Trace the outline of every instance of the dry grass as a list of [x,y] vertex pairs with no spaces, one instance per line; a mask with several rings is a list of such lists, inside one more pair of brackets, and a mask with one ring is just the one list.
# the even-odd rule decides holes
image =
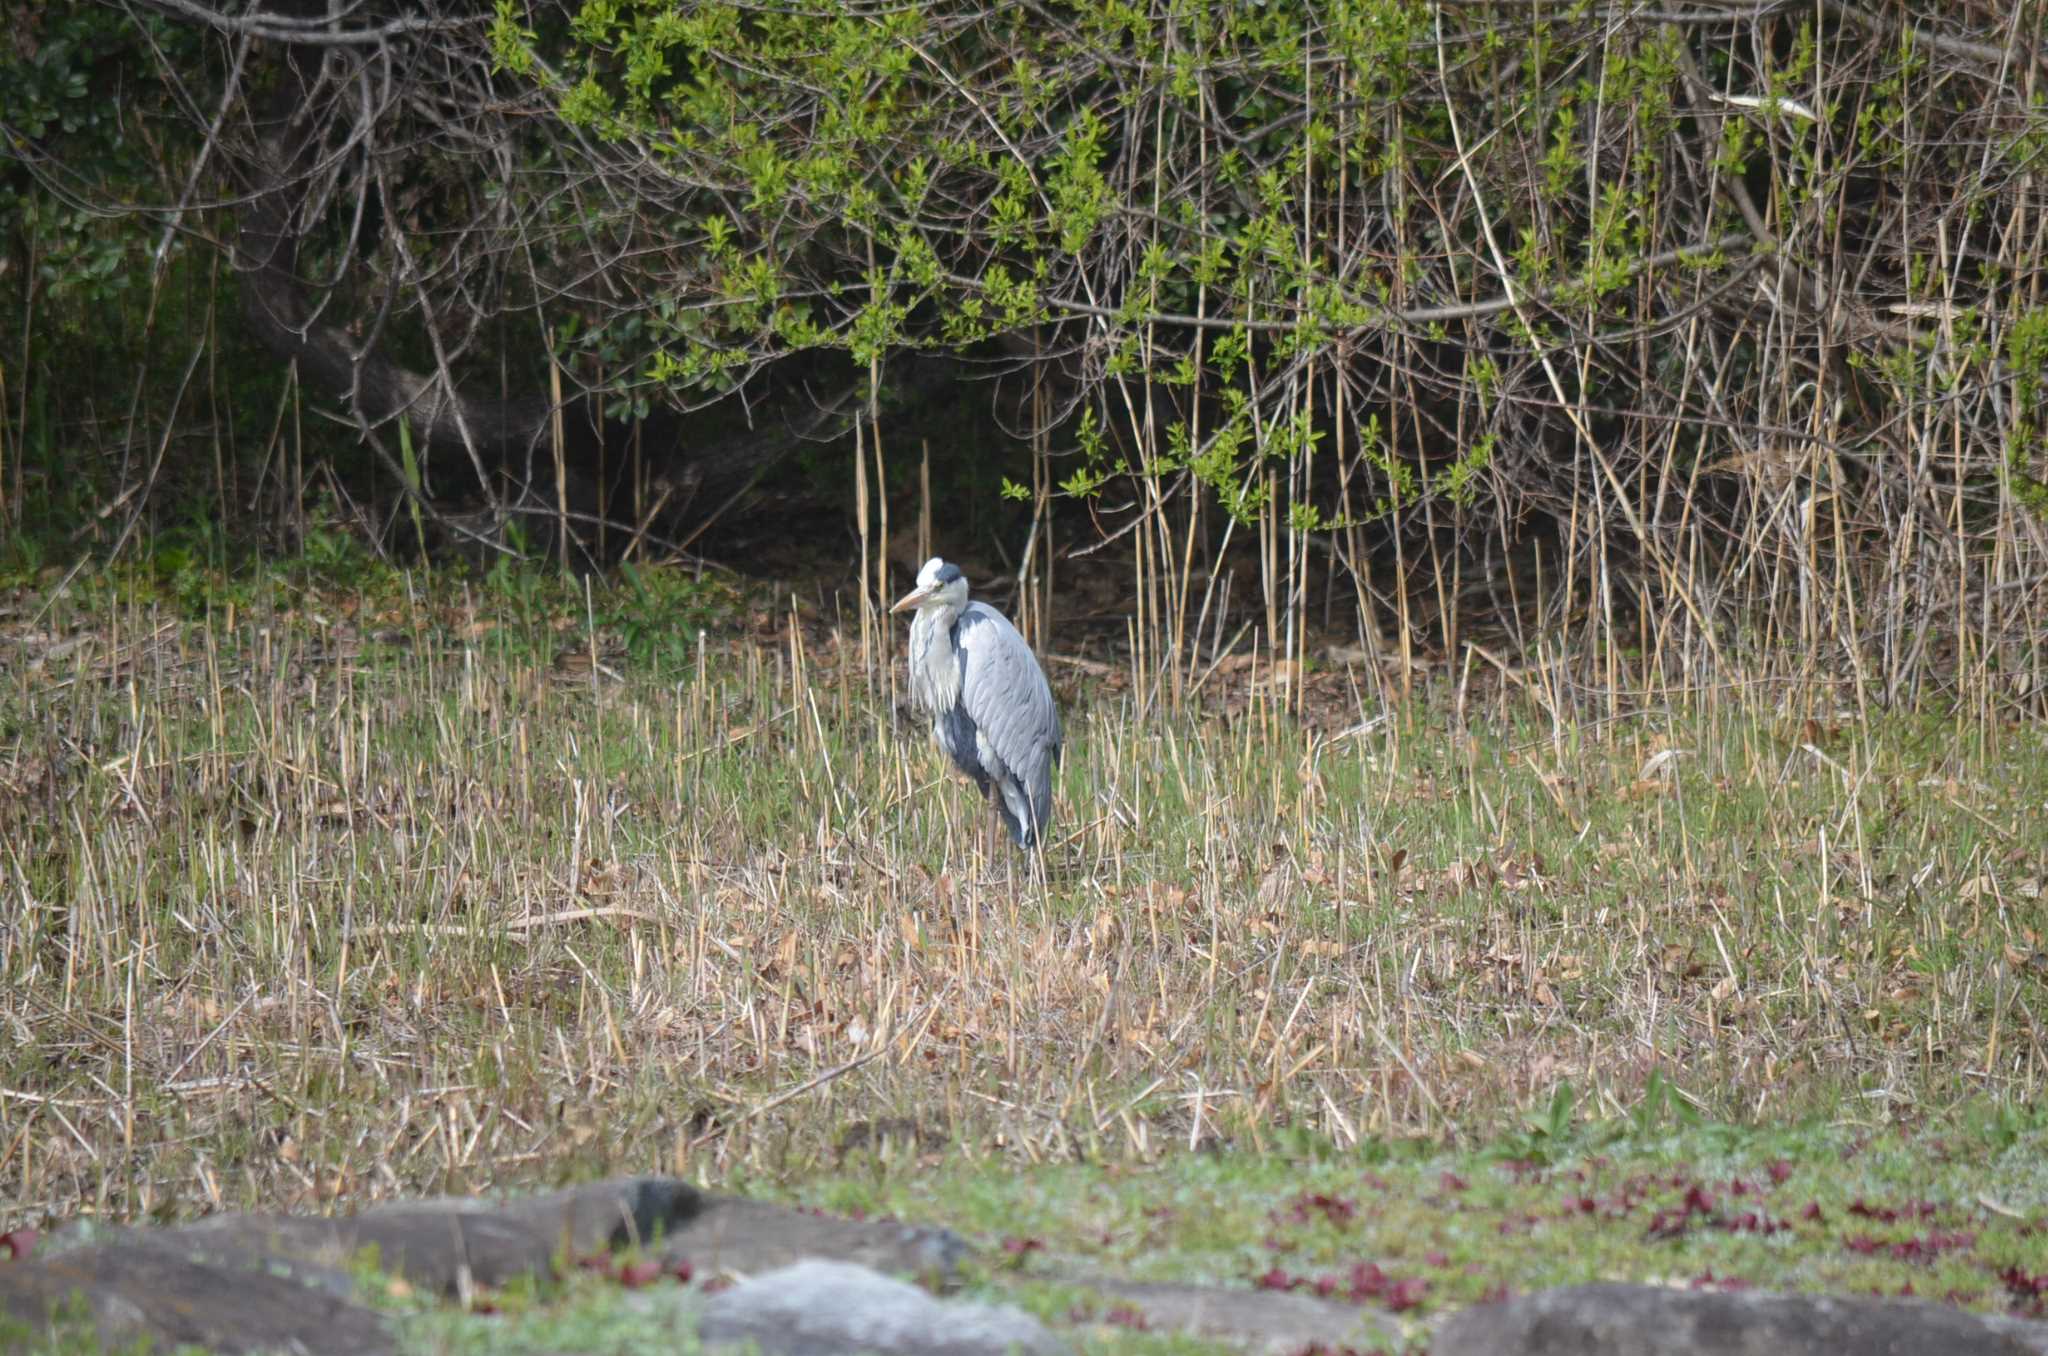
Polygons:
[[296,1208],[633,1167],[715,1176],[801,1173],[887,1131],[1020,1159],[1151,1154],[1217,1136],[1255,1147],[1303,1129],[1331,1138],[1495,1135],[1569,1082],[1581,1115],[1611,1116],[1636,1103],[1653,1069],[1713,1117],[1891,1120],[2041,1092],[2045,751],[2040,728],[1991,718],[1860,717],[1850,688],[1764,671],[1579,724],[1534,669],[1509,682],[1469,669],[1391,713],[1355,673],[1318,678],[1348,709],[1304,725],[1255,666],[1235,678],[1232,719],[1134,715],[1120,680],[1056,664],[1071,731],[1047,886],[1004,849],[985,857],[979,808],[862,670],[859,645],[759,616],[751,637],[678,647],[661,663],[617,654],[609,632],[396,582],[382,590],[179,615],[103,588],[0,602],[0,1226],[83,1212],[125,1218],[252,1205]]

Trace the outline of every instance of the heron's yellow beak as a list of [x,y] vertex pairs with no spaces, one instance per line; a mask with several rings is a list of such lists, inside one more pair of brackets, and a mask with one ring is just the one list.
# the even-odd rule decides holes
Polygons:
[[913,608],[929,597],[934,590],[927,588],[919,588],[906,595],[895,603],[890,610],[892,614],[902,612]]

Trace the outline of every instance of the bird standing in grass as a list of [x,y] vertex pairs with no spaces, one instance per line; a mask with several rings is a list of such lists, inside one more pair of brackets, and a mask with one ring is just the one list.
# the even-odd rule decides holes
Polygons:
[[1050,815],[1052,771],[1060,756],[1063,736],[1060,718],[1048,682],[1028,644],[1007,618],[986,604],[968,601],[968,583],[957,566],[934,556],[919,571],[916,588],[892,606],[892,613],[916,608],[909,639],[910,691],[914,706],[932,719],[933,738],[992,801],[1016,844],[1027,849],[1041,846]]

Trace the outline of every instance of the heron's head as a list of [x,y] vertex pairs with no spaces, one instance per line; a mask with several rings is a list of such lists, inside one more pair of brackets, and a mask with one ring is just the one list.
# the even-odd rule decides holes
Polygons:
[[967,582],[960,568],[934,556],[919,570],[916,588],[895,603],[891,609],[892,613],[917,608],[945,608],[957,611],[965,606],[968,592]]

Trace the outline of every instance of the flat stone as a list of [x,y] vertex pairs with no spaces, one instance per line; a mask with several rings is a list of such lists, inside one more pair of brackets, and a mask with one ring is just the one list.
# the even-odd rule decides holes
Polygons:
[[664,1260],[689,1259],[700,1275],[723,1272],[746,1276],[788,1266],[807,1259],[827,1259],[852,1263],[882,1272],[939,1280],[950,1280],[973,1251],[968,1243],[950,1229],[882,1221],[856,1221],[733,1197],[708,1197],[685,1225],[670,1232],[659,1250]]
[[1398,1347],[1402,1333],[1396,1325],[1354,1305],[1285,1292],[1190,1284],[1123,1281],[1076,1277],[1072,1281],[1094,1290],[1111,1306],[1124,1306],[1142,1321],[1143,1331],[1164,1334],[1181,1334],[1225,1343],[1260,1356],[1287,1356],[1318,1345],[1332,1350]]
[[1597,1284],[1545,1291],[1499,1303],[1475,1305],[1452,1316],[1439,1331],[1431,1356],[1842,1356],[2048,1356],[2048,1324],[1981,1316],[1933,1304],[1863,1298],[1798,1295],[1750,1291],[1696,1291],[1623,1284]]
[[466,1198],[440,1198],[378,1206],[348,1218],[224,1215],[159,1233],[163,1241],[225,1263],[279,1257],[328,1266],[343,1266],[373,1249],[379,1269],[446,1297],[456,1295],[472,1284],[498,1286],[524,1276],[549,1274],[557,1258],[575,1258],[629,1244],[652,1242],[683,1227],[702,1207],[703,1197],[687,1184],[667,1178],[637,1178],[603,1182],[499,1202]]
[[231,1213],[168,1229],[79,1229],[30,1260],[0,1264],[0,1309],[38,1329],[75,1294],[81,1296],[104,1344],[119,1344],[147,1335],[162,1345],[190,1343],[221,1351],[382,1352],[392,1348],[377,1313],[354,1303],[359,1261],[372,1254],[379,1269],[431,1294],[454,1298],[474,1286],[498,1287],[523,1277],[551,1275],[559,1263],[637,1244],[668,1261],[688,1258],[699,1275],[763,1273],[805,1259],[828,1259],[939,1280],[951,1279],[972,1249],[950,1230],[889,1222],[848,1220],[740,1199],[705,1196],[679,1180],[635,1177],[503,1201],[451,1198],[389,1204],[338,1219]]
[[38,1329],[75,1294],[82,1298],[104,1345],[149,1336],[162,1345],[190,1343],[221,1351],[380,1352],[392,1347],[376,1312],[353,1303],[356,1260],[373,1250],[380,1269],[439,1296],[459,1295],[469,1284],[499,1286],[519,1277],[549,1273],[559,1257],[577,1257],[674,1233],[701,1208],[703,1197],[681,1181],[651,1178],[607,1182],[505,1201],[439,1199],[374,1207],[355,1217],[327,1218],[229,1213],[176,1228],[93,1231],[82,1246],[65,1248],[61,1238],[39,1258],[0,1266],[0,1307]]
[[700,1311],[698,1339],[713,1348],[751,1344],[763,1356],[986,1356],[1069,1356],[1070,1349],[1034,1318],[1014,1307],[959,1300],[940,1301],[909,1284],[847,1262],[812,1260],[766,1272],[713,1296]]
[[378,1314],[333,1293],[327,1285],[309,1284],[293,1271],[220,1265],[193,1259],[157,1240],[114,1242],[0,1265],[0,1308],[38,1333],[78,1296],[103,1348],[125,1347],[147,1337],[160,1350],[188,1344],[223,1353],[270,1352],[378,1356],[396,1349]]

